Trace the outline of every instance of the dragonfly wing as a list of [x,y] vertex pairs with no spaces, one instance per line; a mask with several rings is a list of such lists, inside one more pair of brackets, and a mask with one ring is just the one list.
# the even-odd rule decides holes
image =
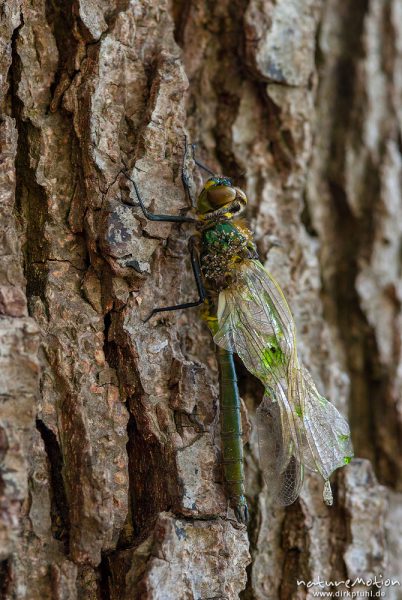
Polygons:
[[[289,307],[277,283],[258,261],[251,260],[241,263],[236,283],[220,293],[218,312],[218,329],[213,339],[217,344],[238,354],[248,370],[263,382],[268,396],[273,393],[270,404],[265,399],[258,416],[258,422],[262,461],[266,466],[267,478],[271,479],[274,472],[279,481],[277,488],[279,501],[287,505],[296,498],[300,490],[304,467],[320,473],[326,481],[325,495],[329,486],[328,477],[335,469],[349,462],[352,455],[349,427],[346,421],[338,412],[335,407],[319,394],[307,370],[299,365],[297,355],[294,322]],[[272,446],[270,441],[263,441],[269,434],[273,436]],[[273,452],[272,457],[267,457],[268,451]],[[283,445],[283,450],[278,450],[279,445]]]
[[[257,426],[259,442],[260,465],[269,491],[269,496],[280,505],[288,505],[294,502],[299,495],[303,480],[303,463],[301,447],[303,435],[302,422],[295,412],[288,398],[286,380],[286,365],[282,358],[276,358],[268,348],[266,339],[256,333],[247,319],[246,315],[237,307],[233,305],[227,318],[236,323],[236,327],[230,328],[235,334],[226,337],[226,341],[230,341],[230,350],[237,352],[247,369],[263,381],[267,387],[263,401],[257,410]],[[273,367],[274,360],[278,363]],[[265,360],[260,361],[263,355]]]
[[288,417],[282,403],[275,398],[279,394],[272,389],[267,390],[263,400],[257,410],[256,415],[261,469],[268,488],[268,496],[279,504],[288,505],[294,502],[299,495],[303,480],[303,466],[301,460],[300,447],[297,435],[294,439],[291,434],[292,428],[287,421]]
[[248,370],[255,375],[264,382],[265,376],[265,372],[261,364],[261,357],[264,353],[267,344],[265,335],[262,335],[255,329],[252,317],[249,312],[247,304],[241,300],[243,298],[237,296],[236,292],[226,291],[220,293],[220,304],[223,297],[225,305],[220,317],[218,330],[214,337],[214,341],[220,346],[230,351],[237,353]]
[[247,315],[248,324],[258,333],[264,336],[277,336],[286,347],[286,351],[291,351],[294,344],[294,325],[292,315],[288,305],[279,286],[272,276],[266,271],[259,261],[247,260],[242,263],[236,283],[226,292],[221,293],[219,301],[218,318],[223,332],[227,332],[232,323],[225,323],[225,319],[230,313],[230,307],[226,307],[226,300],[231,296],[230,292],[236,292],[236,303],[242,307],[242,311]]
[[328,479],[332,472],[338,468],[350,462],[353,452],[349,427],[345,418],[341,415],[333,404],[319,394],[307,369],[303,368],[302,375],[305,392],[304,417],[305,437],[317,469],[324,478]]
[[240,273],[236,285],[221,292],[219,300],[218,318],[219,326],[214,338],[217,344],[239,355],[246,368],[263,382],[266,388],[266,393],[263,401],[257,412],[257,425],[258,429],[261,467],[272,498],[282,505],[292,504],[299,494],[303,478],[303,465],[301,448],[303,431],[300,420],[295,411],[290,398],[288,380],[292,370],[291,365],[297,358],[294,349],[294,328],[292,316],[280,289],[261,264],[255,261],[247,261]]

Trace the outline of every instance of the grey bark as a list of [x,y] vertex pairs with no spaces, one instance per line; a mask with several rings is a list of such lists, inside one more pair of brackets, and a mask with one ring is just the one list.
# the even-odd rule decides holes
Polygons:
[[[402,475],[401,444],[401,181],[402,9],[398,0],[258,0],[184,1],[9,0],[0,4],[0,149],[1,153],[0,220],[0,597],[21,600],[240,598],[247,600],[312,598],[317,588],[308,589],[297,580],[402,578],[401,505]],[[357,459],[334,477],[335,507],[322,505],[320,480],[308,475],[300,500],[286,510],[268,506],[258,464],[255,431],[251,428],[246,453],[247,486],[252,516],[248,530],[236,523],[226,501],[219,460],[217,371],[212,341],[197,309],[142,323],[152,307],[195,297],[186,246],[192,228],[146,221],[121,170],[132,170],[146,203],[152,210],[176,214],[190,209],[180,178],[185,135],[198,143],[200,157],[217,171],[233,177],[249,196],[248,213],[263,262],[280,282],[296,316],[301,358],[311,368],[320,390],[350,418]],[[238,367],[245,423],[251,425],[262,393],[258,382]],[[201,175],[187,160],[193,195],[201,185]],[[400,586],[386,589],[387,599],[400,598]]]

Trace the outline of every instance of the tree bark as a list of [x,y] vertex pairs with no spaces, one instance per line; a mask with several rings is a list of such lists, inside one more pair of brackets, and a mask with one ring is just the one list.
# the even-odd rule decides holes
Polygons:
[[[402,579],[401,505],[402,477],[401,321],[402,117],[402,9],[399,0],[223,0],[219,2],[171,0],[7,0],[0,5],[1,78],[0,301],[0,598],[36,600],[205,599],[281,600],[311,598],[316,590],[297,581],[372,579],[381,575]],[[236,522],[227,506],[219,457],[218,375],[212,339],[196,308],[143,322],[152,308],[196,298],[186,244],[193,228],[145,220],[123,170],[133,173],[146,205],[155,212],[188,214],[190,206],[181,181],[185,135],[198,144],[199,157],[217,171],[233,178],[249,195],[248,212],[262,261],[279,281],[295,313],[301,358],[311,369],[321,391],[350,418],[356,458],[335,476],[335,507],[322,504],[321,482],[308,474],[300,500],[285,510],[268,505],[259,467],[255,433],[252,427],[246,449],[246,473],[251,515],[248,531]],[[252,423],[261,395],[260,384],[237,363],[246,424]],[[200,188],[201,178],[190,157],[186,162],[193,194]],[[388,587],[386,598],[399,599],[400,586]]]

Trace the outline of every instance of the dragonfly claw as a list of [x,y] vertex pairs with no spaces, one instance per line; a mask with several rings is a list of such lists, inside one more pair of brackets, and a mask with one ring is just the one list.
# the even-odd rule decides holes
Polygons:
[[244,497],[240,497],[237,504],[234,508],[235,515],[237,520],[241,523],[247,525],[249,517],[249,515],[247,503]]

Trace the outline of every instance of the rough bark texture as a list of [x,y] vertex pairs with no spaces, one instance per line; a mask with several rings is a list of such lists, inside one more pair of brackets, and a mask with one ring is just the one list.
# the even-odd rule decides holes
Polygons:
[[[402,577],[401,506],[402,480],[401,237],[402,203],[402,10],[400,0],[161,0],[6,0],[0,4],[0,154],[0,371],[0,598],[26,600],[241,598],[245,600],[311,598],[317,588],[307,589],[296,580]],[[133,172],[146,203],[155,211],[177,213],[190,210],[180,178],[185,134],[199,142],[199,155],[216,170],[234,178],[250,197],[249,211],[261,258],[283,286],[295,313],[302,359],[310,366],[321,390],[344,412],[349,412],[357,458],[335,478],[335,507],[322,505],[320,481],[308,476],[300,500],[286,510],[268,507],[258,467],[255,432],[251,431],[247,452],[247,482],[252,517],[248,532],[235,522],[226,502],[219,460],[217,374],[213,345],[197,310],[167,314],[144,325],[143,320],[153,306],[192,299],[195,295],[186,247],[191,228],[148,222],[137,207],[131,186],[120,170]],[[259,384],[238,365],[246,416],[251,422],[261,394]],[[401,587],[388,588],[386,598],[400,599]],[[200,186],[200,174],[193,170],[192,190]]]

